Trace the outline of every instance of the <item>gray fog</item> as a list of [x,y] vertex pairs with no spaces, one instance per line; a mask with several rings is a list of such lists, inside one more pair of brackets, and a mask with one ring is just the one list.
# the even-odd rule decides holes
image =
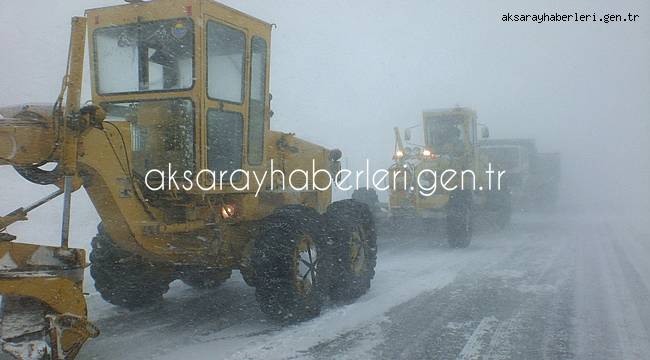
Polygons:
[[[389,166],[393,145],[392,127],[418,124],[422,110],[460,105],[476,108],[480,121],[490,127],[492,138],[536,137],[540,151],[560,151],[563,156],[563,193],[567,204],[616,205],[622,208],[649,207],[650,195],[650,101],[650,22],[646,21],[650,3],[640,0],[619,1],[613,7],[609,1],[545,1],[528,4],[517,1],[340,1],[309,1],[229,0],[223,2],[278,26],[273,33],[271,83],[274,128],[293,132],[304,138],[343,150],[348,168],[364,167],[366,157],[378,166]],[[70,16],[83,14],[84,9],[122,3],[116,0],[52,0],[3,1],[0,17],[4,34],[0,64],[0,106],[28,102],[53,102],[65,67]],[[505,23],[500,20],[504,13],[533,13],[540,12],[637,13],[642,20],[632,23]]]
[[[198,226],[167,237],[136,234],[134,229],[157,230],[171,218],[139,218],[108,207],[101,220],[85,190],[73,193],[70,247],[84,249],[92,264],[79,264],[89,319],[102,333],[85,344],[77,359],[258,359],[271,360],[302,359],[553,359],[644,360],[650,353],[650,34],[650,0],[576,0],[572,1],[470,0],[220,0],[227,5],[276,25],[271,36],[271,127],[343,152],[342,166],[355,171],[370,160],[374,169],[409,165],[394,159],[394,128],[422,124],[422,110],[461,106],[475,109],[480,123],[489,126],[491,139],[535,138],[539,152],[560,152],[562,168],[558,206],[513,209],[509,192],[500,193],[497,211],[508,218],[474,218],[472,197],[451,196],[436,205],[434,216],[418,218],[413,203],[390,204],[383,192],[367,206],[342,200],[351,208],[331,206],[324,214],[299,212],[239,220],[236,206],[219,193],[219,206],[181,225]],[[84,9],[124,4],[124,0],[1,0],[0,105],[55,102],[66,66],[71,16],[84,15]],[[29,219],[0,229],[0,293],[10,287],[3,278],[22,268],[13,261],[7,236],[16,235],[16,243],[58,246],[61,232],[61,198],[30,212]],[[0,345],[33,340],[17,330],[34,321],[43,335],[42,305],[16,301],[0,308]],[[37,186],[21,178],[10,166],[0,167],[0,216],[51,192],[55,186]],[[542,14],[638,14],[635,22],[502,22],[503,14]],[[313,316],[288,326],[270,319],[276,309],[299,302]],[[185,251],[185,242],[211,248],[186,263],[159,253]],[[301,249],[307,225],[319,229],[316,238],[323,240],[314,263],[310,244]],[[540,188],[522,191],[543,206],[544,182],[529,182]],[[48,262],[43,273],[29,267],[37,249],[29,259],[26,281],[58,269]],[[225,247],[238,254],[225,257],[242,261],[225,264],[215,260]],[[335,298],[337,286],[347,287],[354,300]],[[82,100],[91,98],[87,63]],[[325,273],[326,294],[311,291]],[[175,196],[172,210],[195,205]],[[111,244],[115,235],[141,253]],[[322,252],[330,256],[331,268],[318,266]],[[351,272],[339,264],[346,260],[359,277],[344,281]],[[256,235],[227,237],[232,227]],[[299,269],[277,269],[282,265],[307,268],[301,283]],[[35,346],[48,349],[50,345],[33,336]],[[196,213],[182,208],[183,222]],[[128,183],[119,197],[130,198]],[[96,227],[103,220],[116,230]],[[172,201],[149,203],[162,208]],[[307,215],[298,221],[285,214]],[[140,308],[127,311],[128,300]],[[335,201],[352,195],[338,192]],[[432,155],[416,152],[417,160]],[[296,279],[304,292],[295,291]]]

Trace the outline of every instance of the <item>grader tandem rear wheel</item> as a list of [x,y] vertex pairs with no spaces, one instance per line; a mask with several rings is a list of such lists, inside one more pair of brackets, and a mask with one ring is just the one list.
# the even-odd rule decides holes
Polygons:
[[[314,210],[300,205],[292,205],[280,208],[262,221],[251,258],[254,274],[253,284],[256,288],[256,297],[262,312],[272,319],[283,322],[296,322],[318,316],[324,300],[328,296],[335,301],[352,301],[367,292],[374,274],[377,254],[376,236],[373,217],[367,205],[354,200],[343,200],[331,204],[323,216]],[[159,301],[169,288],[169,284],[176,276],[189,285],[199,288],[214,288],[230,277],[230,271],[219,270],[183,271],[177,272],[171,271],[164,265],[152,263],[116,247],[100,223],[98,227],[98,234],[93,240],[93,250],[91,254],[91,274],[95,280],[95,287],[105,300],[113,304],[131,309],[146,306]]]
[[318,316],[323,302],[328,295],[332,300],[352,300],[366,293],[369,288],[376,262],[376,239],[372,215],[366,205],[353,200],[343,200],[330,205],[326,214],[321,216],[313,210],[302,206],[291,206],[280,209],[265,219],[255,246],[253,257],[253,263],[256,275],[256,296],[263,312],[272,319],[283,322],[295,322]]
[[336,277],[330,282],[328,291],[331,298],[337,301],[348,301],[353,300],[364,294],[369,290],[371,281],[374,276],[377,257],[376,231],[373,216],[367,204],[349,200],[342,200],[330,205],[325,216],[326,226],[330,240],[328,243],[330,255],[326,260],[331,261],[327,265]]

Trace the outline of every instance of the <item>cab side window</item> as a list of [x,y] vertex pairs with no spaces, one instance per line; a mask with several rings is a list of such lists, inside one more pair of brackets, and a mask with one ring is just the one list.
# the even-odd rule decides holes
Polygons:
[[245,48],[246,40],[244,32],[223,24],[213,21],[208,21],[207,26],[207,53],[208,97],[218,100],[241,104],[244,97],[244,80]]
[[253,37],[251,44],[251,82],[249,112],[248,137],[248,163],[252,165],[259,165],[263,162],[264,150],[264,134],[265,126],[264,122],[265,116],[266,94],[266,88],[267,48],[267,44],[264,39],[257,37]]

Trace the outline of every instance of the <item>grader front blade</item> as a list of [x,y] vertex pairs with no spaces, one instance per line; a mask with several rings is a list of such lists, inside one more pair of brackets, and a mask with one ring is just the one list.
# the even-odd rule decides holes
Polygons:
[[30,360],[50,359],[55,360],[73,359],[87,340],[98,335],[98,330],[87,319],[86,304],[82,286],[83,274],[86,263],[84,250],[45,246],[4,241],[0,243],[0,293],[2,297],[0,335],[1,349],[19,359]]

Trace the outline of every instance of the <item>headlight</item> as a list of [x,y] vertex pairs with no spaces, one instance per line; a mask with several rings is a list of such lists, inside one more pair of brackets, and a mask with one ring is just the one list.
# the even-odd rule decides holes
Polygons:
[[399,150],[397,150],[395,154],[395,155],[396,158],[400,158],[404,156],[404,155],[403,151]]
[[236,210],[235,206],[230,204],[227,204],[222,207],[221,212],[222,217],[227,220],[228,219],[233,218],[236,214]]
[[426,157],[430,157],[432,154],[430,150],[426,149],[424,151],[423,149],[422,155]]

